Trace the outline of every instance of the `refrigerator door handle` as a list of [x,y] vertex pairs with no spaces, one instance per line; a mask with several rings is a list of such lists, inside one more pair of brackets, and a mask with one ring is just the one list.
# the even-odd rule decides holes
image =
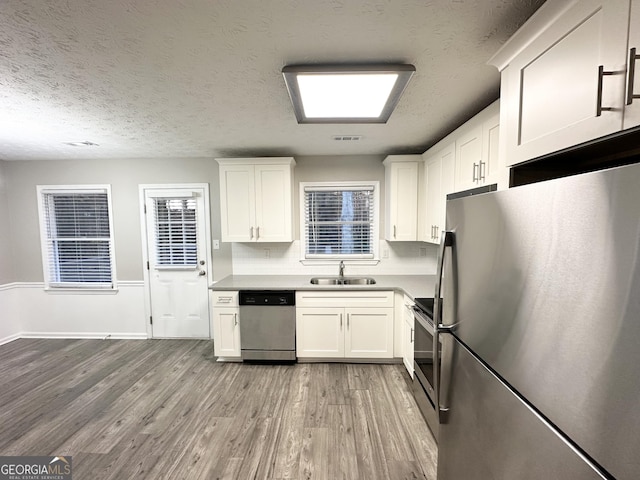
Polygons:
[[[441,395],[440,388],[441,383],[448,385],[448,379],[450,375],[450,366],[448,365],[441,370],[441,362],[440,333],[451,333],[453,325],[443,325],[441,315],[441,309],[444,262],[447,249],[454,246],[454,233],[446,230],[442,232],[438,255],[433,315],[434,323],[433,348],[434,387],[435,395],[435,403],[437,407],[440,423],[446,423],[448,408],[445,396]],[[446,379],[446,382],[441,382],[441,377]]]

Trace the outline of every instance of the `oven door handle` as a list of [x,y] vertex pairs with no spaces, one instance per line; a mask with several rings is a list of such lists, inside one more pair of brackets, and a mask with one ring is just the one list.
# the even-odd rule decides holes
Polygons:
[[[448,387],[450,375],[450,362],[442,362],[440,345],[441,341],[439,337],[441,333],[451,333],[454,325],[444,325],[442,322],[441,311],[444,262],[447,249],[453,250],[455,242],[454,232],[450,231],[443,231],[441,237],[438,256],[434,302],[434,310],[433,314],[435,327],[433,337],[433,357],[434,379],[435,402],[440,423],[446,423],[449,409],[448,404]],[[444,342],[441,349],[445,348]],[[445,391],[441,392],[441,386]]]

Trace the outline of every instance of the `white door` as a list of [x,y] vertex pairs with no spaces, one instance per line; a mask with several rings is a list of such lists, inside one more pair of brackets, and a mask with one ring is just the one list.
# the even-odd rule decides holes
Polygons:
[[210,258],[208,254],[207,227],[208,210],[207,205],[208,192],[206,186],[181,188],[156,188],[144,189],[144,197],[148,262],[148,283],[150,304],[151,330],[153,338],[210,338],[208,292]]

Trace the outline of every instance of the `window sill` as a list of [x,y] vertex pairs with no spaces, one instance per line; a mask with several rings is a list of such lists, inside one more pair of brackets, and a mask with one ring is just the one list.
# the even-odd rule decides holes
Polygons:
[[379,259],[370,259],[356,260],[358,259],[341,260],[340,258],[336,258],[332,259],[301,259],[300,262],[303,265],[311,265],[315,266],[324,265],[329,265],[333,266],[337,265],[342,261],[343,261],[345,265],[372,266],[378,265],[380,261]]
[[75,288],[53,287],[45,287],[44,291],[48,294],[58,295],[57,294],[63,295],[67,294],[76,295],[114,295],[118,293],[118,288]]

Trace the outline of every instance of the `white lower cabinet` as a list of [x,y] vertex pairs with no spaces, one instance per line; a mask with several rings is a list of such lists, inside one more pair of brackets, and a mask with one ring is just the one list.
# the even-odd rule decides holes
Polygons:
[[326,308],[312,307],[304,308],[296,307],[296,340],[298,357],[325,357],[329,358],[344,357],[345,348],[344,343],[344,308]]
[[231,358],[241,356],[240,341],[240,334],[238,298],[238,292],[212,292],[212,326],[214,346],[214,354],[219,357]]
[[[305,292],[296,292],[296,329],[297,357],[302,358],[365,358],[376,359],[393,358],[393,324],[394,320],[393,303],[393,292],[311,292],[311,296]],[[381,306],[360,306],[372,304]]]
[[412,380],[414,376],[414,330],[415,326],[414,324],[415,320],[413,314],[412,308],[414,304],[409,297],[405,296],[404,298],[403,315],[403,362]]

